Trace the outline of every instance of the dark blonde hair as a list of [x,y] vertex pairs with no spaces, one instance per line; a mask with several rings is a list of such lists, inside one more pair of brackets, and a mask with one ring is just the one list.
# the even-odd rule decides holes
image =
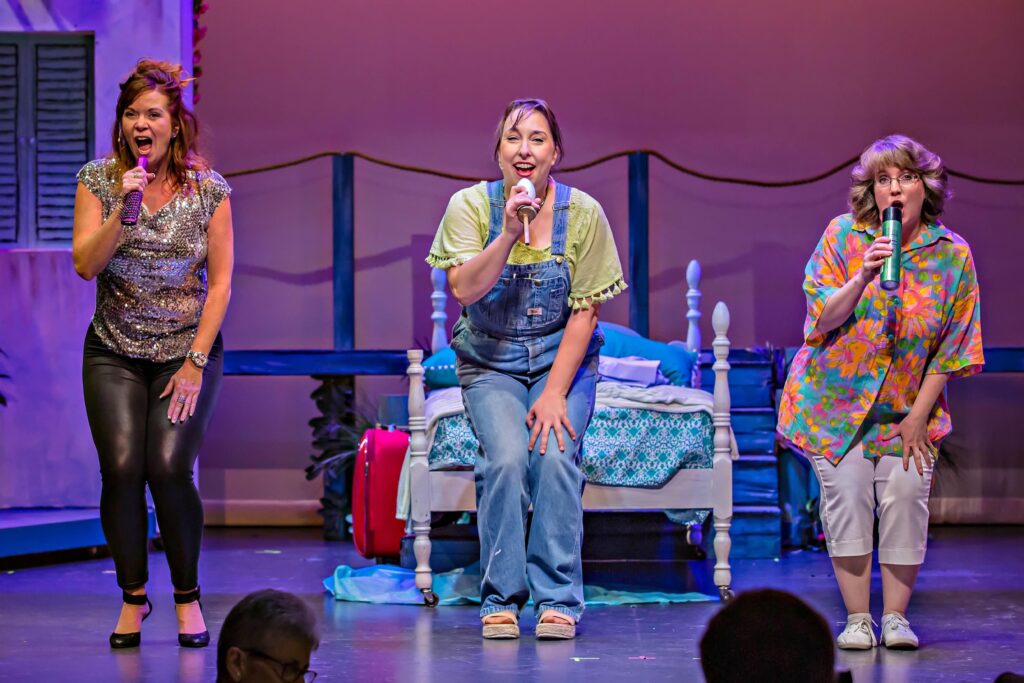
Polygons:
[[182,93],[190,79],[183,79],[183,68],[179,65],[164,61],[143,59],[139,61],[131,74],[120,85],[120,93],[116,106],[116,114],[112,132],[112,156],[117,162],[115,173],[119,177],[137,163],[122,135],[122,119],[127,108],[145,92],[155,90],[165,95],[168,100],[168,110],[172,123],[172,129],[177,129],[177,134],[170,140],[167,165],[167,175],[175,189],[192,186],[188,174],[190,170],[200,171],[208,169],[208,163],[197,149],[198,123],[196,117],[184,104]]
[[849,196],[849,206],[857,222],[869,225],[879,225],[879,212],[874,196],[875,177],[879,170],[892,166],[917,174],[924,184],[925,196],[920,217],[923,224],[932,224],[942,215],[945,202],[953,195],[947,188],[948,177],[941,158],[918,142],[906,136],[894,134],[875,141],[864,150],[857,165],[853,169],[851,175],[852,184]]
[[550,128],[553,142],[558,155],[557,162],[561,161],[564,155],[564,149],[562,143],[562,135],[554,112],[544,99],[529,98],[513,100],[507,105],[498,123],[496,131],[496,141],[494,151],[494,159],[498,162],[506,120],[515,112],[515,116],[510,127],[515,128],[523,118],[535,111],[544,116]]

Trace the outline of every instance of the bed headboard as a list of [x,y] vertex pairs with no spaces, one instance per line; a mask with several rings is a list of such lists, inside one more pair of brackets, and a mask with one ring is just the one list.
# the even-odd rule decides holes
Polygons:
[[[700,290],[701,266],[697,260],[690,260],[686,272],[686,279],[688,287],[686,294],[687,312],[687,333],[685,341],[671,341],[670,344],[681,346],[689,350],[699,353],[702,341],[699,322],[701,316],[700,307],[702,295]],[[436,353],[448,344],[447,315],[445,311],[447,299],[447,279],[445,271],[432,267],[431,274],[432,291],[431,296],[432,313],[431,317],[432,323],[431,352]]]

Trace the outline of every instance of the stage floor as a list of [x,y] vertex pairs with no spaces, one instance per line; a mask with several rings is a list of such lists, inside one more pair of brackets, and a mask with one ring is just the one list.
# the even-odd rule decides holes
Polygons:
[[[701,681],[697,644],[707,621],[720,605],[716,602],[664,606],[606,607],[588,609],[575,642],[538,642],[528,635],[518,641],[482,642],[476,607],[428,608],[341,603],[322,591],[321,582],[338,564],[367,565],[349,544],[323,543],[316,529],[208,529],[201,570],[207,619],[214,639],[229,608],[249,591],[269,586],[298,593],[321,615],[324,640],[311,665],[324,681],[432,681],[451,683],[489,678],[606,681]],[[105,640],[116,619],[119,595],[109,558],[0,572],[0,680],[91,681],[214,681],[216,649],[182,650],[177,645],[167,566],[161,554],[152,553],[150,591],[156,610],[143,629],[143,647],[134,651],[110,651]],[[918,652],[875,651],[839,654],[841,666],[852,670],[856,683],[916,681],[991,681],[1001,671],[1024,669],[1024,527],[969,528],[936,528],[909,617],[924,643]],[[838,626],[844,616],[826,555],[801,551],[777,560],[736,561],[734,568],[735,588],[776,587],[798,592]],[[619,565],[624,576],[637,577],[635,566]],[[679,590],[680,586],[662,583],[647,589]],[[532,618],[525,618],[524,634],[532,632]],[[881,604],[876,596],[876,621]]]

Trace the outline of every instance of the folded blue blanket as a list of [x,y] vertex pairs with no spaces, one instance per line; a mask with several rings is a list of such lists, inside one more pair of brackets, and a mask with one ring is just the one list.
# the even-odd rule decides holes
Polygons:
[[[357,569],[341,564],[331,576],[322,581],[325,587],[337,600],[386,604],[402,604],[423,605],[423,597],[415,585],[415,571],[391,565],[373,565]],[[584,586],[584,595],[587,606],[636,604],[659,604],[712,601],[718,598],[696,592],[680,593],[648,592],[637,592],[610,590],[597,586]],[[433,589],[440,599],[440,605],[461,605],[480,604],[479,588],[481,580],[479,563],[433,576]]]

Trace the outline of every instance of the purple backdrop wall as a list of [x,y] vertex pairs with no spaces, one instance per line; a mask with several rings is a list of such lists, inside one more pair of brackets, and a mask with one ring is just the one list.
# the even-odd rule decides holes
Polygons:
[[[271,163],[326,149],[356,149],[388,159],[484,176],[495,174],[489,155],[496,115],[511,97],[542,96],[553,102],[565,132],[569,164],[626,148],[652,147],[689,166],[719,174],[776,180],[811,175],[853,155],[878,136],[897,130],[919,138],[960,170],[1002,177],[1024,177],[1024,47],[1018,37],[1024,5],[1008,1],[972,5],[952,0],[881,3],[747,2],[681,3],[520,2],[513,6],[474,1],[369,3],[267,2],[220,0],[209,12],[200,115],[213,134],[207,139],[218,168],[230,170]],[[752,189],[691,179],[651,161],[651,332],[656,339],[682,336],[685,263],[694,256],[704,263],[705,311],[721,298],[731,309],[736,344],[798,344],[804,304],[799,284],[807,257],[828,220],[844,210],[847,172],[818,184],[783,190]],[[301,168],[233,180],[239,269],[225,336],[234,347],[326,346],[330,336],[329,165],[320,161]],[[384,169],[356,161],[357,345],[398,349],[428,338],[429,291],[422,259],[449,195],[463,184]],[[1015,310],[1011,255],[1024,249],[1024,234],[1016,228],[1024,197],[1020,189],[956,182],[946,222],[972,243],[982,281],[986,343],[1024,346],[1024,326]],[[248,409],[224,401],[203,465],[228,472],[245,467],[292,468],[308,454],[309,383],[285,380],[233,380],[258,385],[281,416],[261,415],[261,425],[280,436],[279,447],[262,448],[258,433],[240,437]],[[604,204],[626,259],[626,163],[618,161],[562,178],[589,191]],[[361,381],[364,396],[402,388],[392,380]],[[626,322],[625,300],[607,306],[605,318]]]
[[[81,388],[81,354],[83,337],[94,306],[94,284],[81,281],[74,272],[69,250],[0,250],[0,352],[0,372],[12,376],[0,384],[0,392],[9,397],[9,406],[0,408],[0,506],[98,506],[100,487],[99,469],[86,418]],[[54,0],[41,3],[3,3],[0,7],[0,32],[91,31],[95,36],[93,84],[95,103],[96,140],[101,153],[105,153],[120,83],[145,49],[146,56],[177,61],[192,53],[191,2],[180,0],[143,0],[131,3],[102,0],[86,3],[76,0]]]
[[[218,0],[204,16],[202,99],[197,108],[216,167],[223,172],[280,161],[326,149],[355,149],[396,161],[491,177],[492,129],[504,103],[516,96],[543,96],[554,104],[566,135],[568,164],[622,149],[652,147],[693,168],[724,175],[782,179],[812,175],[854,154],[878,136],[897,130],[917,137],[944,156],[951,168],[1000,177],[1024,177],[1024,44],[1019,40],[1024,4],[994,0],[979,5],[950,0],[825,4],[805,1],[686,3],[670,0],[628,4],[526,0],[513,6],[464,0],[439,3]],[[782,190],[754,189],[690,179],[651,161],[651,333],[662,340],[684,335],[685,262],[698,257],[704,266],[705,312],[720,298],[730,304],[736,345],[799,343],[804,303],[799,287],[805,261],[827,220],[845,209],[846,173],[812,185]],[[238,258],[233,304],[224,329],[231,348],[325,348],[331,343],[329,162],[319,161],[301,167],[232,180]],[[317,486],[303,481],[301,469],[310,453],[311,379],[229,378],[201,458],[202,486],[212,521],[315,521]],[[449,195],[464,184],[356,163],[357,346],[400,349],[428,340],[429,287],[422,259]],[[1014,256],[1024,249],[1024,236],[1017,225],[1024,200],[1020,187],[994,187],[956,180],[946,223],[971,241],[980,272],[987,345],[1024,345],[1024,324],[1015,312]],[[626,262],[626,163],[622,160],[561,178],[596,195],[609,215]],[[359,381],[367,413],[379,393],[403,390],[397,378]],[[625,297],[606,306],[605,318],[626,323]],[[124,73],[133,57],[96,66],[105,73]],[[83,311],[68,317],[69,334],[78,339]],[[9,349],[18,337],[2,329],[0,339]],[[15,422],[8,409],[0,426]],[[65,398],[81,402],[77,389]]]

